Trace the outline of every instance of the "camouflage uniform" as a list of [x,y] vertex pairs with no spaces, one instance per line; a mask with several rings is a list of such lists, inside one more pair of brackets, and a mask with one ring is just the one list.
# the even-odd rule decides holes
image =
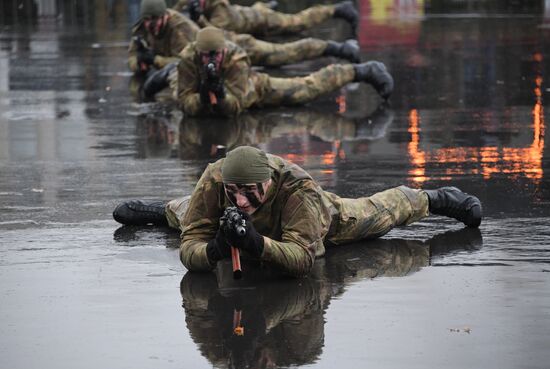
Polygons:
[[[321,57],[328,45],[327,41],[310,38],[303,39],[293,42],[279,44],[258,40],[249,34],[238,34],[226,31],[225,35],[226,39],[234,42],[244,49],[250,58],[252,65],[269,66],[278,66]],[[155,53],[154,66],[159,69],[170,63],[179,61],[178,55],[188,44],[195,40],[196,35],[200,28],[193,21],[173,10],[168,9],[169,19],[162,38],[157,39],[143,29],[142,21],[137,23],[132,30],[133,36],[142,36]],[[137,53],[137,47],[133,41],[129,48],[129,58],[128,62],[130,69],[134,72],[138,72]]]
[[[264,73],[260,73],[252,70],[250,60],[244,50],[232,42],[226,41],[225,53],[221,68],[221,75],[224,80],[226,98],[220,101],[216,112],[225,115],[235,115],[251,107],[255,107],[302,104],[313,100],[321,95],[335,90],[354,80],[356,74],[352,64],[333,64],[305,77],[287,78],[276,78]],[[197,115],[202,113],[215,112],[210,105],[205,106],[200,102],[199,85],[201,80],[202,68],[195,41],[186,47],[180,55],[181,61],[178,66],[178,101],[182,109],[189,115]]]
[[[168,9],[167,12],[169,15],[168,21],[164,29],[163,37],[156,38],[144,29],[143,21],[139,21],[133,28],[131,33],[135,36],[139,36],[143,37],[147,44],[153,51],[155,55],[154,64],[156,68],[160,69],[171,63],[179,61],[178,55],[190,42],[194,41],[198,28],[194,23],[175,11]],[[131,42],[129,49],[129,58],[128,60],[129,68],[134,72],[140,71],[137,60],[137,47],[135,42]]]
[[[274,266],[291,275],[299,276],[309,273],[316,258],[325,254],[325,243],[338,245],[364,239],[379,237],[398,225],[409,224],[428,215],[428,197],[422,190],[414,190],[403,186],[378,193],[372,196],[355,199],[342,198],[332,193],[324,191],[303,169],[277,156],[268,154],[269,164],[272,169],[272,184],[267,194],[267,201],[252,215],[254,226],[258,232],[266,238],[262,261]],[[224,193],[221,171],[223,158],[207,167],[190,198],[177,199],[168,203],[166,209],[170,226],[182,229],[182,241],[180,249],[180,257],[183,264],[190,270],[209,270],[213,268],[206,255],[206,243],[215,237],[218,227],[219,220],[225,208],[231,205]]]
[[[198,23],[202,26],[212,25],[223,29],[241,33],[246,33],[256,35],[269,35],[287,33],[298,33],[319,24],[333,16],[335,7],[334,5],[317,5],[304,10],[296,14],[287,14],[275,11],[269,8],[265,3],[259,2],[255,3],[252,7],[245,6],[233,5],[227,0],[201,0],[200,3],[203,10],[203,15],[198,19]],[[181,9],[183,4],[176,6]]]

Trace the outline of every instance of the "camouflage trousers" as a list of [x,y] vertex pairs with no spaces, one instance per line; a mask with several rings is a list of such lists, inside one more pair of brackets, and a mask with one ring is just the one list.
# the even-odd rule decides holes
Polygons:
[[353,65],[349,64],[332,64],[304,77],[286,78],[281,78],[271,77],[266,74],[260,73],[256,73],[255,80],[256,89],[259,98],[254,105],[260,107],[264,106],[295,105],[303,104],[311,101],[322,95],[336,90],[353,81],[355,77],[355,73]]
[[[339,211],[337,219],[332,222],[329,232],[325,239],[326,243],[337,245],[367,239],[378,238],[397,226],[410,224],[428,216],[428,198],[424,191],[410,188],[403,186],[377,193],[369,197],[364,197],[356,199],[341,198],[336,195],[326,192],[325,193],[330,199]],[[167,202],[166,214],[170,228],[183,229],[182,224],[183,218],[188,206],[190,195]]]
[[326,193],[339,211],[338,221],[332,223],[328,234],[325,239],[330,244],[339,245],[365,239],[378,238],[397,226],[410,224],[429,215],[429,204],[427,195],[424,191],[401,186],[377,193],[371,196],[356,199],[340,198],[334,194]]
[[323,40],[311,38],[301,39],[297,41],[285,43],[274,43],[259,40],[248,34],[237,34],[227,32],[226,35],[227,38],[241,47],[246,51],[251,60],[251,65],[266,66],[277,66],[295,63],[316,58],[322,56],[326,48],[328,43]]
[[231,5],[229,9],[225,8],[215,9],[209,18],[209,22],[214,26],[239,33],[245,33],[257,35],[271,35],[289,33],[298,33],[319,24],[333,16],[335,7],[334,5],[319,5],[308,8],[296,14],[288,14],[275,11],[267,7],[265,3],[257,2],[251,7],[235,5]]

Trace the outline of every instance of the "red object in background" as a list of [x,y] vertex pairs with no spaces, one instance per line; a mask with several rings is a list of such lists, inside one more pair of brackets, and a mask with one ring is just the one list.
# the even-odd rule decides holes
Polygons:
[[358,4],[358,8],[360,15],[358,34],[358,42],[362,48],[374,48],[391,45],[416,45],[419,37],[420,30],[420,26],[424,12],[423,1],[406,1],[394,0],[390,1],[376,0],[359,0]]

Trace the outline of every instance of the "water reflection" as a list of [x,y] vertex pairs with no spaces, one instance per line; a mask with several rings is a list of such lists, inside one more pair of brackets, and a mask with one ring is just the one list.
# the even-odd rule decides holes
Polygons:
[[474,252],[483,246],[481,235],[478,229],[462,229],[438,235],[427,241],[420,241],[396,239],[390,240],[381,239],[365,244],[357,244],[329,249],[325,258],[318,260],[311,277],[299,280],[284,280],[273,278],[269,271],[243,268],[244,280],[232,281],[230,264],[222,264],[215,274],[187,273],[181,281],[181,291],[188,329],[201,354],[216,368],[261,368],[282,367],[312,363],[320,357],[324,344],[324,334],[325,314],[331,300],[343,294],[350,283],[361,280],[386,276],[397,277],[411,275],[441,256],[461,252]]
[[167,156],[176,154],[182,159],[214,159],[220,155],[220,150],[225,151],[241,145],[253,145],[301,164],[311,164],[311,160],[317,160],[323,165],[332,167],[337,161],[346,159],[346,153],[342,147],[342,141],[351,143],[376,140],[384,137],[394,118],[394,113],[384,102],[365,117],[351,118],[341,114],[333,114],[307,109],[292,109],[285,112],[275,111],[249,112],[233,119],[183,118],[179,111],[174,110],[166,114],[155,112],[138,117],[138,139],[146,138],[146,150],[142,153],[143,157]]
[[[536,184],[540,183],[544,173],[542,164],[544,151],[544,137],[545,127],[541,92],[542,78],[539,74],[535,79],[534,93],[535,103],[532,109],[531,141],[524,147],[512,147],[520,145],[523,133],[520,128],[521,124],[512,120],[516,117],[510,117],[512,121],[503,121],[498,125],[516,128],[518,139],[511,142],[498,142],[494,145],[489,144],[478,147],[458,146],[421,149],[421,118],[418,109],[412,109],[409,114],[409,125],[408,132],[412,135],[408,147],[408,153],[411,166],[409,173],[411,180],[419,184],[431,179],[444,180],[449,180],[458,175],[479,175],[488,180],[494,175],[505,175],[512,179],[522,176],[531,180]],[[444,166],[441,171],[429,176],[426,171],[434,167]],[[490,137],[490,133],[485,131],[481,133]]]

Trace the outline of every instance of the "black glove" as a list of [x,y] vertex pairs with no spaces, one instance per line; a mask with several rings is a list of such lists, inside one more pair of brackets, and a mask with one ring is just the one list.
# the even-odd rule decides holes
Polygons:
[[137,60],[140,65],[142,63],[149,66],[154,64],[154,59],[155,55],[153,51],[151,49],[147,48],[143,48],[143,49],[137,51]]
[[243,236],[238,235],[234,229],[226,227],[224,227],[224,232],[227,240],[231,246],[244,250],[245,250],[255,257],[259,257],[262,255],[264,248],[264,240],[263,236],[256,231],[251,220],[250,216],[246,213],[238,211],[246,222],[246,234]]
[[199,90],[200,100],[203,105],[207,105],[210,104],[210,99],[208,87],[206,81],[201,81],[199,85]]
[[195,22],[197,22],[200,17],[203,13],[203,10],[200,4],[200,0],[191,0],[188,7],[189,11],[190,18]]
[[219,228],[215,238],[208,242],[206,249],[207,256],[210,262],[213,264],[218,261],[227,258],[231,257],[231,248],[226,239],[224,233],[221,228]]

